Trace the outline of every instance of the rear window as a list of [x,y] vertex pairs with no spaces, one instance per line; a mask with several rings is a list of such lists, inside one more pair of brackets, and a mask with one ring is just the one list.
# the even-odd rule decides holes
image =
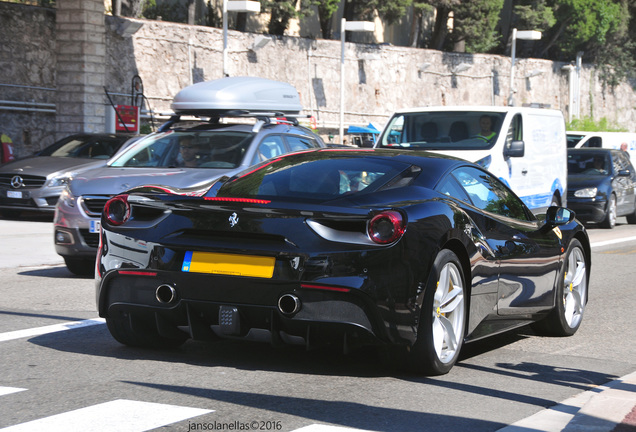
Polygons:
[[399,187],[409,183],[414,177],[414,170],[409,169],[410,165],[393,161],[366,158],[326,157],[324,153],[315,152],[310,154],[288,156],[273,162],[265,162],[247,174],[231,180],[219,189],[217,197],[244,197],[314,201],[326,201],[344,196],[373,191],[384,188]]

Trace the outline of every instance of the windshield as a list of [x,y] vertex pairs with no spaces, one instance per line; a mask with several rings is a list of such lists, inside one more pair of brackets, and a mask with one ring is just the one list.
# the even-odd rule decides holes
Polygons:
[[57,142],[41,151],[38,155],[42,156],[84,158],[104,159],[108,159],[130,138],[123,136],[118,137],[114,136],[71,136]]
[[500,131],[505,113],[477,111],[436,111],[434,112],[421,112],[396,114],[390,121],[379,142],[379,147],[397,147],[419,149],[453,150],[470,149],[479,150],[492,148]]
[[[265,162],[254,168],[248,173],[231,180],[223,185],[218,192],[217,197],[243,197],[264,198],[300,201],[326,201],[346,195],[377,190],[383,187],[404,186],[420,171],[408,169],[410,165],[394,161],[356,157],[337,157],[319,152],[292,155],[273,161]],[[398,176],[401,172],[405,175]]]
[[134,145],[110,164],[115,167],[148,167],[165,168],[182,167],[205,168],[218,168],[229,169],[238,167],[242,162],[252,140],[253,134],[248,132],[221,130],[223,131],[197,131],[179,132],[171,131],[150,136]]
[[568,175],[578,174],[598,176],[607,176],[610,172],[610,161],[607,154],[591,152],[580,152],[582,153],[568,152]]

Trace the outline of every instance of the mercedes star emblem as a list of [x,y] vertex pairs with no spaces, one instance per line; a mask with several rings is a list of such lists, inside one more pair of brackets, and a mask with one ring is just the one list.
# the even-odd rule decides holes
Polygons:
[[24,182],[22,177],[17,175],[11,178],[11,186],[16,189],[21,188],[19,187],[24,187]]

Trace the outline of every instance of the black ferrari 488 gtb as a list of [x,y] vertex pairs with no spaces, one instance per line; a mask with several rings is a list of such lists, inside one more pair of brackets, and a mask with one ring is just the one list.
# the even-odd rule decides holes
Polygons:
[[410,369],[430,375],[447,373],[456,362],[463,343],[531,323],[542,334],[569,336],[579,329],[588,297],[590,249],[588,234],[569,209],[553,206],[538,219],[509,188],[482,168],[468,162],[424,152],[401,153],[393,150],[321,149],[291,154],[266,161],[232,178],[224,177],[200,190],[175,190],[149,185],[112,198],[104,208],[96,277],[98,310],[116,340],[130,346],[174,347],[192,339],[238,338],[311,347],[337,342],[347,349],[368,344],[394,346]]

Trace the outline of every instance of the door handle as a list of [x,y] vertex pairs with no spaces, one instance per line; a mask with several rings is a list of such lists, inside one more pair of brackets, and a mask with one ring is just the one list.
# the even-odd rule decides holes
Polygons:
[[523,169],[521,172],[523,176],[527,175],[528,171],[527,169]]

